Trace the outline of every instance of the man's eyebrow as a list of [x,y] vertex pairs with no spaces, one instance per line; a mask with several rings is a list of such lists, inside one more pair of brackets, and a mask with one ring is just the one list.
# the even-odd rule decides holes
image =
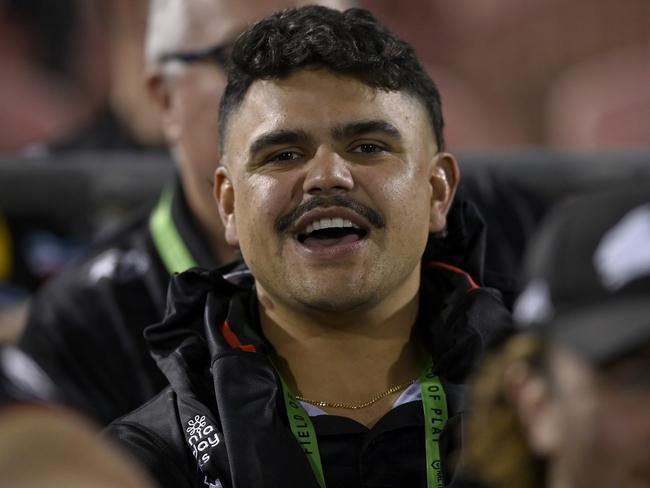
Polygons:
[[274,130],[265,133],[256,138],[250,145],[249,154],[251,158],[260,151],[268,147],[276,145],[288,144],[304,142],[310,138],[305,131],[299,130]]
[[383,120],[362,120],[345,124],[335,127],[332,131],[333,136],[338,139],[357,136],[372,132],[379,132],[401,140],[402,137],[400,132],[395,126],[388,122]]

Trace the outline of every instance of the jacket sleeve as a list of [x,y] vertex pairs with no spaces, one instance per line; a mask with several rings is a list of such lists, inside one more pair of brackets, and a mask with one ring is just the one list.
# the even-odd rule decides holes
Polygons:
[[182,430],[177,419],[177,411],[175,410],[176,396],[171,388],[167,388],[150,401],[136,410],[113,422],[103,431],[103,435],[111,441],[131,460],[142,467],[161,488],[179,488],[204,487],[202,481],[198,479],[198,471],[196,463],[189,449],[186,445]]
[[139,425],[124,421],[118,421],[108,426],[103,433],[131,460],[145,470],[160,488],[190,488],[194,486],[191,479],[187,475],[178,465],[177,460],[170,454],[175,451],[162,439],[152,432]]
[[144,403],[164,387],[166,381],[149,354],[141,333],[161,312],[154,310],[141,281],[117,285],[110,280],[103,280],[98,283],[86,284],[82,273],[76,271],[54,278],[33,299],[24,332],[18,343],[19,348],[33,358],[61,389],[68,405],[79,410],[103,426]]

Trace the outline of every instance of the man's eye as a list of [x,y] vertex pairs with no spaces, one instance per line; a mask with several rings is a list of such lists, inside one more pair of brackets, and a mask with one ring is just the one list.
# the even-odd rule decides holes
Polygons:
[[267,160],[270,162],[277,162],[292,161],[300,158],[302,155],[294,151],[284,151],[274,155]]
[[380,146],[376,144],[370,143],[362,143],[353,148],[352,152],[359,153],[375,153],[382,152],[384,149]]

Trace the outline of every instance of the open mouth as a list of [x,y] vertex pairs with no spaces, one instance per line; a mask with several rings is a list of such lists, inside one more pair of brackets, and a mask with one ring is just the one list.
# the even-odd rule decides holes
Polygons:
[[344,245],[354,243],[363,239],[367,236],[368,231],[361,228],[349,220],[341,218],[323,218],[312,222],[301,232],[297,233],[297,240],[306,247],[314,249]]

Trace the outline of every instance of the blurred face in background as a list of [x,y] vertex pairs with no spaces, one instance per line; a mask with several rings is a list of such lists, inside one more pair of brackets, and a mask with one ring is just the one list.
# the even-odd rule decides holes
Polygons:
[[633,488],[650,486],[650,344],[641,350],[605,367],[596,368],[572,352],[561,348],[553,348],[549,355],[549,369],[545,387],[538,389],[536,406],[530,409],[531,403],[520,409],[531,446],[536,453],[548,461],[548,487],[619,487]]
[[277,10],[305,3],[325,3],[331,6],[343,8],[348,4],[344,1],[312,2],[273,0],[162,0],[151,3],[158,11],[150,15],[147,55],[149,65],[148,86],[160,110],[163,129],[176,161],[190,206],[201,221],[220,227],[218,215],[212,194],[213,177],[218,161],[217,121],[219,100],[224,90],[226,78],[224,65],[229,54],[229,47],[246,27]]

